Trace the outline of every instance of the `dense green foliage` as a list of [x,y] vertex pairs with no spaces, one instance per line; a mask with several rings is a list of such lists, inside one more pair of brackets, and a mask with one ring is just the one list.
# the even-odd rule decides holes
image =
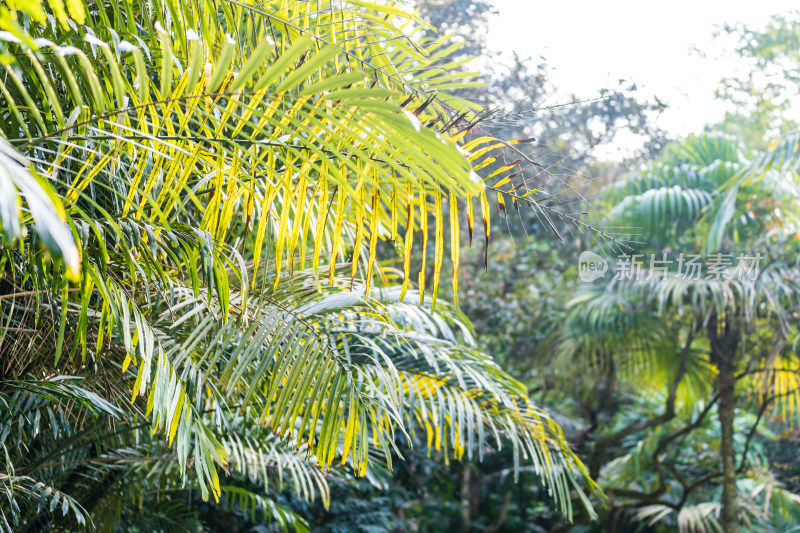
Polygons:
[[[442,460],[479,460],[499,446],[510,447],[514,474],[530,467],[566,517],[575,506],[590,513],[594,486],[555,422],[530,402],[524,387],[476,348],[468,320],[436,294],[448,262],[456,301],[461,233],[458,211],[466,206],[471,240],[474,202],[484,217],[484,238],[489,241],[489,200],[480,174],[492,177],[498,201],[536,188],[505,190],[498,184],[516,165],[496,167],[508,153],[524,155],[524,143],[471,132],[477,113],[447,90],[469,86],[460,71],[441,67],[459,44],[417,35],[424,23],[395,3],[182,1],[118,2],[73,1],[5,4],[0,10],[4,78],[0,96],[0,222],[2,226],[0,437],[2,452],[0,523],[7,531],[67,529],[83,525],[108,530],[190,530],[262,523],[285,529],[307,530],[307,521],[288,506],[289,498],[331,504],[330,482],[378,475],[397,464],[413,443]],[[377,259],[395,256],[391,246],[404,258],[399,269],[385,269]],[[533,195],[525,203],[545,209]]]
[[[553,94],[546,62],[489,55],[484,44],[491,4],[480,0],[433,0],[414,3],[415,15],[404,2],[199,0],[13,2],[0,4],[0,364],[0,528],[7,531],[98,530],[111,531],[362,531],[779,532],[800,524],[799,441],[800,370],[800,134],[796,132],[798,15],[775,17],[767,28],[724,28],[751,70],[721,82],[719,95],[732,103],[726,118],[703,133],[670,143],[652,120],[664,105],[639,101],[630,84],[603,90],[600,99],[551,108],[539,105]],[[643,138],[643,148],[621,164],[601,160],[623,131]],[[580,281],[578,256],[589,249],[606,259],[611,269],[593,282]],[[700,256],[701,277],[686,278],[687,257]],[[737,271],[740,256],[756,263]]]

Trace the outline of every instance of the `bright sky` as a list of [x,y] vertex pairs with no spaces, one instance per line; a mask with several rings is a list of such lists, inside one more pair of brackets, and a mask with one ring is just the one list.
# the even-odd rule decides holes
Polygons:
[[[659,119],[661,127],[679,135],[698,131],[706,124],[717,120],[723,116],[723,103],[714,100],[714,91],[720,79],[736,72],[738,62],[723,51],[730,47],[713,40],[714,28],[724,23],[744,22],[755,28],[766,24],[772,15],[800,8],[799,0],[673,0],[666,2],[651,0],[549,0],[542,2],[531,0],[493,0],[499,14],[490,19],[488,43],[491,49],[504,52],[517,51],[521,56],[537,58],[542,54],[554,69],[550,80],[566,94],[560,101],[568,101],[567,95],[574,93],[580,98],[592,98],[601,87],[615,87],[619,78],[635,82],[642,97],[656,95],[671,107]],[[705,53],[705,58],[691,51],[695,47]],[[557,104],[558,99],[544,104]]]

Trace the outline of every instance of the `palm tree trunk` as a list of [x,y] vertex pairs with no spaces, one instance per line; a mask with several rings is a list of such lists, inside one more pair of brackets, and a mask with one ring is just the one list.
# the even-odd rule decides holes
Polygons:
[[718,386],[720,397],[718,409],[719,420],[721,427],[721,450],[723,473],[723,488],[721,514],[721,525],[723,533],[737,533],[739,529],[736,508],[736,472],[734,442],[734,413],[735,399],[734,395],[735,377],[735,368],[732,357],[723,357],[719,364]]
[[718,415],[721,431],[720,453],[722,461],[723,483],[723,491],[721,505],[721,525],[723,533],[738,533],[739,526],[736,508],[737,493],[736,488],[736,459],[734,445],[734,423],[736,368],[736,360],[738,344],[738,326],[733,316],[727,316],[722,327],[719,327],[716,312],[710,318],[707,328],[711,349],[711,360],[718,367],[717,388],[719,394]]

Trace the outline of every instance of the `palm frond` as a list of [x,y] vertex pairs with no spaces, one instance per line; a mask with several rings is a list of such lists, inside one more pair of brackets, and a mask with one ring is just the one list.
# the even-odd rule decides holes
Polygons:
[[294,531],[301,533],[311,531],[304,519],[291,510],[266,497],[241,487],[226,485],[221,487],[223,496],[221,504],[224,509],[235,509],[250,517],[251,521],[255,522],[258,512],[266,523],[275,522],[283,532]]

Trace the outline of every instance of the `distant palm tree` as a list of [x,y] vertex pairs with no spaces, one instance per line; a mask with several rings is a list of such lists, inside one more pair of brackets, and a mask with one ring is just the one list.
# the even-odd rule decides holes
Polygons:
[[[645,253],[641,271],[589,286],[570,303],[569,317],[559,334],[561,351],[566,360],[577,355],[608,358],[630,368],[645,366],[647,378],[637,382],[640,387],[666,388],[665,412],[648,420],[637,421],[611,437],[618,438],[668,423],[676,416],[676,402],[693,390],[695,395],[713,383],[713,403],[717,404],[721,432],[719,473],[710,479],[722,478],[722,496],[719,524],[726,533],[739,531],[736,503],[737,474],[744,466],[744,457],[738,465],[734,445],[734,412],[736,383],[744,383],[757,395],[760,411],[772,405],[789,406],[794,417],[800,396],[800,371],[790,340],[799,338],[800,292],[797,245],[800,228],[800,183],[796,171],[800,134],[793,134],[776,143],[768,152],[747,155],[731,137],[715,135],[692,137],[667,149],[661,160],[609,188],[611,225],[641,229],[640,243],[633,243],[628,254]],[[679,254],[706,254],[700,276],[688,275],[687,259],[679,262]],[[673,258],[668,272],[660,272],[648,262],[651,254],[658,259]],[[658,498],[666,488],[662,479],[649,499]],[[739,255],[743,255],[745,270],[736,271]],[[710,265],[721,273],[717,276],[705,269]],[[760,339],[770,343],[765,347],[752,339]],[[694,387],[684,383],[693,379]]]

